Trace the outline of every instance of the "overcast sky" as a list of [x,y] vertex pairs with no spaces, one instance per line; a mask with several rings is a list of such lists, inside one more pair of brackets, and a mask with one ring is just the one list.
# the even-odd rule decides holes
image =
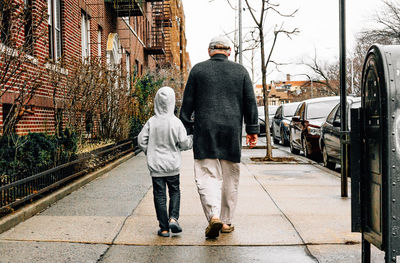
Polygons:
[[[287,73],[294,75],[304,73],[310,73],[305,67],[298,64],[313,57],[316,51],[319,60],[332,62],[339,59],[339,0],[279,0],[281,11],[286,13],[298,9],[294,18],[287,18],[284,22],[287,29],[298,28],[301,32],[290,40],[282,35],[278,40],[272,59],[281,63],[289,63],[291,65],[280,67],[281,72],[275,71],[273,66],[269,67],[272,72],[267,76],[268,81],[273,80],[284,80]],[[210,39],[217,35],[233,32],[235,28],[235,20],[236,12],[230,8],[225,0],[215,0],[211,2],[207,0],[182,0],[184,7],[186,19],[186,35],[188,42],[187,47],[193,65],[204,60],[208,59],[207,48]],[[364,27],[373,26],[372,19],[382,4],[381,0],[347,0],[346,6],[347,32],[347,47],[349,53],[354,44],[355,35]],[[244,32],[254,25],[248,10],[243,12]],[[244,65],[251,71],[251,52],[246,52],[244,56]],[[273,16],[268,21],[267,29],[282,22],[279,17]],[[305,76],[299,75],[292,78],[299,80],[307,80]],[[257,55],[256,71],[260,72],[259,57]],[[260,0],[250,0],[256,9]],[[261,83],[259,74],[255,78],[257,84]],[[231,0],[236,6],[239,0]],[[266,36],[267,40],[271,39],[271,34]],[[246,7],[244,0],[242,7]]]

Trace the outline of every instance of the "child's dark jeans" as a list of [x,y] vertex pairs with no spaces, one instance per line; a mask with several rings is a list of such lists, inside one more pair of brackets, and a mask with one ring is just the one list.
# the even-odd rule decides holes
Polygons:
[[[154,202],[156,212],[159,223],[160,228],[162,231],[169,230],[169,219],[173,218],[177,221],[179,217],[180,203],[180,191],[179,187],[180,183],[179,179],[179,175],[174,176],[162,177],[152,177],[153,190]],[[166,187],[168,184],[169,199],[170,197],[169,206],[169,214],[167,211],[166,200],[167,202],[166,191]]]

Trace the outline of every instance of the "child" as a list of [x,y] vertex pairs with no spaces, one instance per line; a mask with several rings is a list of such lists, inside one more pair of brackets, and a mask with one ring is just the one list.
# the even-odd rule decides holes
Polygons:
[[[179,172],[181,163],[181,156],[180,151],[188,150],[192,148],[193,141],[192,136],[188,136],[185,128],[180,120],[174,115],[175,101],[175,94],[173,89],[169,87],[163,87],[158,90],[154,100],[154,107],[155,115],[149,119],[138,136],[138,141],[139,147],[143,150],[147,157],[148,168],[152,177],[154,203],[159,224],[160,229],[158,235],[164,237],[170,237],[169,228],[173,234],[183,231],[178,222],[180,206]],[[166,186],[167,184],[170,199],[169,204],[169,213],[168,215],[166,204]]]

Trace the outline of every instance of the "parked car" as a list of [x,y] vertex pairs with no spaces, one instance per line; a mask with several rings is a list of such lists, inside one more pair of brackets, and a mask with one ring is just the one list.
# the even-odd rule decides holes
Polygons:
[[[265,119],[264,106],[259,106],[258,109],[258,122],[260,126],[260,134],[265,134],[266,131],[265,126]],[[269,107],[268,105],[269,115],[269,126],[271,132],[272,123],[272,120],[278,107],[279,106],[274,105],[270,105]]]
[[281,141],[282,145],[289,145],[289,125],[292,117],[293,117],[296,110],[300,102],[296,102],[294,103],[282,104],[282,105],[278,107],[272,121],[272,135],[273,141],[276,145],[277,144]]
[[339,95],[334,97],[325,97],[306,100],[299,104],[289,126],[290,132],[290,149],[292,153],[299,154],[301,150],[307,158],[321,159],[321,151],[319,146],[320,128],[323,122],[332,109],[336,106],[340,99]]
[[[322,154],[323,165],[331,169],[335,168],[336,163],[340,164],[341,160],[341,147],[340,136],[341,116],[340,103],[338,103],[332,110],[321,127],[320,147]],[[349,109],[353,108],[357,108],[361,107],[361,97],[347,97],[347,105],[346,109],[348,118],[348,124],[350,129],[350,113]]]

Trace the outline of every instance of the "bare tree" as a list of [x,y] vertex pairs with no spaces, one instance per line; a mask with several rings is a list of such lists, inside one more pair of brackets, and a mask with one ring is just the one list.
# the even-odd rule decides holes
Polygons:
[[315,91],[315,97],[331,95],[339,95],[339,62],[331,63],[327,63],[329,62],[322,63],[318,60],[317,56],[317,52],[315,52],[313,57],[310,62],[303,62],[303,64],[310,68],[314,72],[317,77],[313,79],[313,83],[317,84],[313,91]]
[[375,20],[377,26],[376,28],[363,30],[361,34],[365,41],[368,38],[370,42],[385,44],[400,44],[400,6],[397,1],[387,0],[382,0],[383,4],[383,8],[377,11],[376,15]]
[[35,93],[42,85],[43,70],[32,71],[32,67],[38,66],[39,61],[33,57],[34,46],[45,34],[45,22],[47,18],[47,8],[34,8],[33,10],[31,1],[0,0],[0,99],[8,94],[9,107],[3,122],[3,135],[8,135],[14,132],[16,126],[24,114],[31,112],[29,105]]
[[348,83],[350,83],[349,87],[353,86],[351,93],[357,95],[361,95],[361,90],[362,72],[365,58],[369,48],[374,42],[370,41],[371,39],[365,38],[361,36],[357,38],[356,43],[353,54],[349,59],[348,65],[352,65],[351,66],[349,74],[349,79]]
[[400,6],[397,1],[387,0],[382,0],[383,5],[382,8],[378,9],[373,20],[375,27],[362,30],[357,36],[353,54],[350,56],[350,60],[348,61],[348,65],[352,65],[353,70],[353,74],[351,74],[351,68],[347,78],[349,83],[353,83],[353,94],[359,95],[361,91],[361,83],[363,66],[365,58],[369,48],[374,44],[381,44],[383,45],[400,44]]
[[[365,29],[359,33],[356,39],[356,43],[354,49],[350,62],[353,67],[353,83],[354,89],[353,93],[359,95],[361,91],[361,85],[363,65],[368,51],[370,47],[374,44],[390,45],[393,44],[400,43],[400,6],[398,6],[392,2],[384,1],[385,7],[381,12],[381,14],[377,14],[376,22],[383,26],[379,29]],[[396,23],[390,24],[387,27],[384,22],[378,22],[386,20]]]
[[294,17],[297,10],[287,14],[285,14],[279,11],[279,4],[274,3],[270,0],[259,0],[260,4],[260,8],[255,8],[250,4],[248,0],[245,0],[246,5],[248,10],[256,25],[256,28],[258,32],[259,41],[260,45],[262,81],[264,102],[265,117],[266,131],[267,145],[267,149],[265,159],[272,160],[272,149],[270,133],[268,115],[269,117],[268,108],[268,100],[267,85],[266,80],[267,68],[271,60],[272,55],[278,39],[279,35],[284,35],[290,38],[294,34],[299,32],[298,27],[291,30],[286,30],[283,23],[279,25],[275,24],[273,31],[272,43],[266,57],[265,48],[266,44],[265,41],[265,28],[266,20],[270,13],[272,12],[282,17]]
[[127,79],[132,80],[132,78],[127,78],[126,73],[120,65],[110,66],[100,62],[98,58],[90,58],[83,61],[77,61],[68,75],[64,91],[60,91],[63,93],[63,110],[65,113],[68,124],[72,126],[79,136],[81,142],[85,139],[89,138],[108,139],[115,139],[115,140],[127,138],[129,131],[129,117],[133,111],[129,86]]

